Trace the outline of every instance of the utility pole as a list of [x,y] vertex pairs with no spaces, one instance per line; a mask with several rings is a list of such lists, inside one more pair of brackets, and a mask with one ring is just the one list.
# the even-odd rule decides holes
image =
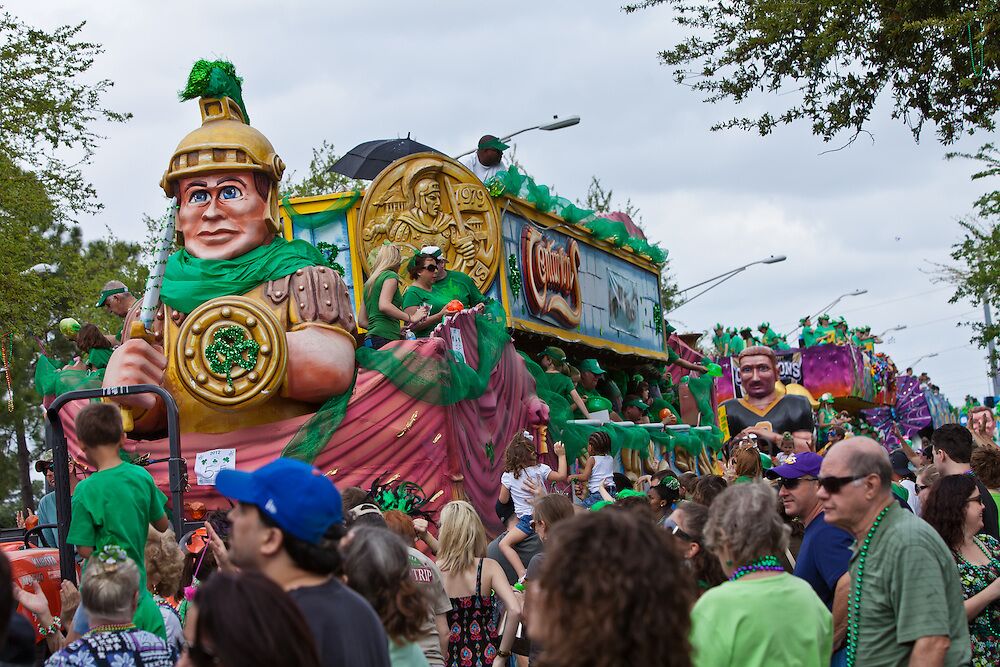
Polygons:
[[[987,342],[988,346],[989,362],[993,396],[1000,396],[1000,378],[998,378],[998,373],[996,355],[996,349],[993,336],[988,336]],[[988,331],[992,326],[991,308],[988,301],[984,299],[983,305],[984,307],[984,317],[985,325]]]

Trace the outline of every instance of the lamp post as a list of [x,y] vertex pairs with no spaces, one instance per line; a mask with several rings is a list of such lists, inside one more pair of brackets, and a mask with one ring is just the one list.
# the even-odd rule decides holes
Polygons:
[[[850,296],[859,296],[867,293],[867,289],[860,289],[840,295],[829,304],[820,309],[816,314],[811,316],[811,318],[816,318],[821,314],[829,310],[843,299]],[[787,333],[786,336],[792,335],[794,333],[802,326],[801,323]]]
[[939,355],[936,351],[935,353],[931,353],[923,355],[919,357],[914,361],[907,365],[907,367],[915,368],[918,363],[922,360],[935,357]]
[[908,325],[898,325],[888,329],[884,331],[877,335],[878,338],[883,338],[887,334],[891,332],[900,331],[906,329]]
[[767,258],[749,263],[690,286],[677,292],[681,294],[710,283],[713,283],[703,290],[685,300],[667,312],[672,312],[705,293],[727,281],[752,266],[760,264],[773,264],[783,262],[788,258],[784,255],[772,255]]
[[[553,121],[528,127],[500,137],[500,141],[504,142],[517,135],[533,130],[553,131],[576,125],[580,123],[580,117],[576,115],[561,119],[556,116],[553,117]],[[479,149],[474,148],[454,157],[457,159],[475,152]]]

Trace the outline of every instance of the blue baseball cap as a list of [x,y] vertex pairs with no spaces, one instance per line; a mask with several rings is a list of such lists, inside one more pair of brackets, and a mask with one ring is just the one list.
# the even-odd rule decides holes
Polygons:
[[792,453],[782,464],[765,471],[765,475],[770,479],[795,479],[807,476],[819,478],[823,457],[813,452]]
[[216,477],[216,488],[222,495],[240,502],[253,504],[286,532],[311,544],[317,544],[332,525],[343,522],[343,508],[340,494],[333,482],[314,467],[295,459],[279,458],[251,473],[234,470],[221,470]]

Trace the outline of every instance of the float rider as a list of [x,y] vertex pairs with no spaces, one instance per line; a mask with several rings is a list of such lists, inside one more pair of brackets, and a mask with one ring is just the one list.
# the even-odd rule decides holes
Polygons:
[[713,346],[717,357],[724,357],[729,356],[730,346],[730,336],[727,335],[721,323],[717,323],[714,328],[714,334],[711,340]]
[[[113,280],[105,283],[94,307],[105,309],[122,319],[122,326],[124,327],[125,318],[137,301],[123,282]],[[122,329],[120,329],[115,337],[114,343],[116,344],[122,340]]]
[[460,301],[465,308],[471,308],[485,302],[486,298],[472,279],[465,272],[447,269],[447,263],[439,246],[423,246],[419,254],[432,257],[436,260],[437,264],[434,283],[431,291],[436,294],[440,294],[449,301],[454,300]]

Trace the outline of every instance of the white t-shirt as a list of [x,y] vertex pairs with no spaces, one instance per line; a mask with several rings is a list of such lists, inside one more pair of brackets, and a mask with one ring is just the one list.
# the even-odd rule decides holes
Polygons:
[[482,181],[486,181],[500,171],[507,169],[507,164],[503,159],[496,165],[489,167],[482,165],[479,161],[477,154],[475,152],[458,160],[459,162],[468,168]]
[[602,480],[606,483],[606,486],[610,486],[613,482],[614,464],[614,458],[608,455],[594,455],[594,466],[588,481],[588,488],[590,493],[599,493]]
[[547,489],[546,482],[549,475],[552,471],[551,467],[545,464],[537,464],[523,470],[516,478],[511,472],[504,472],[501,478],[502,485],[508,488],[515,507],[515,514],[518,518],[525,516],[533,516],[533,507],[531,503],[534,495],[526,488],[524,483],[529,479],[543,490]]

